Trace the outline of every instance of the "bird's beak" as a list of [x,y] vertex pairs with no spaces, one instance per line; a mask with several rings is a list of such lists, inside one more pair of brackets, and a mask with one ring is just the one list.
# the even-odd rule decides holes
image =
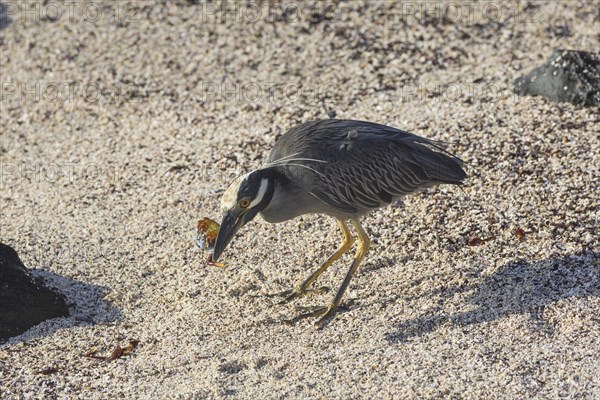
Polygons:
[[223,218],[215,243],[213,251],[212,260],[216,261],[237,232],[245,223],[244,213],[237,210],[233,210],[226,213]]

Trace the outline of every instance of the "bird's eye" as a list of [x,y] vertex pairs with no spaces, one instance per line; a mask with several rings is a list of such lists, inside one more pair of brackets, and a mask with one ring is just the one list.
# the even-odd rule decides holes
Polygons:
[[239,206],[242,208],[247,208],[250,204],[251,203],[250,198],[246,197],[239,201]]

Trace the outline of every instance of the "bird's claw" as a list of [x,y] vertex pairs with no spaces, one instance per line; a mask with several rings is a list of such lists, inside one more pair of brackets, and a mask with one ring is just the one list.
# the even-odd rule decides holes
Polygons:
[[281,292],[278,296],[285,298],[277,304],[284,304],[296,299],[309,295],[320,294],[325,293],[329,289],[326,287],[322,287],[314,289],[304,289],[300,286]]
[[303,307],[297,306],[296,309],[304,313],[284,322],[288,325],[293,325],[302,320],[313,317],[321,317],[314,323],[318,328],[322,328],[325,323],[329,320],[334,317],[338,310],[343,307],[338,306],[331,303],[326,306],[317,306]]

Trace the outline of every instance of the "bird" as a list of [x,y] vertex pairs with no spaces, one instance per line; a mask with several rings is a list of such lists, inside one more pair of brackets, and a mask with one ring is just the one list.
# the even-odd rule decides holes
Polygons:
[[320,327],[332,318],[340,308],[343,296],[370,247],[371,242],[359,219],[373,211],[396,202],[408,195],[439,184],[462,185],[467,176],[461,159],[445,150],[445,143],[431,140],[390,126],[366,121],[342,119],[325,119],[306,122],[292,128],[277,139],[265,165],[236,178],[223,193],[221,200],[222,221],[213,249],[212,260],[216,261],[239,230],[258,215],[270,223],[279,223],[307,214],[320,214],[334,217],[341,231],[341,243],[335,252],[314,272],[294,288],[282,293],[285,303],[322,290],[310,288],[320,275],[356,244],[348,223],[354,228],[358,242],[352,263],[332,301],[323,306],[303,308],[307,311],[292,320],[317,317],[316,325]]

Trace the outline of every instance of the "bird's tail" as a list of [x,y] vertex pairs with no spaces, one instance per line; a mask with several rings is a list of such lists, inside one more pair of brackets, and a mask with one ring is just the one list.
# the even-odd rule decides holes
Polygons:
[[426,174],[434,182],[462,185],[467,176],[463,167],[464,163],[460,158],[447,151],[437,143],[433,144],[428,142],[432,147],[427,146],[421,143],[418,145],[419,150],[414,153],[415,161],[422,167]]

